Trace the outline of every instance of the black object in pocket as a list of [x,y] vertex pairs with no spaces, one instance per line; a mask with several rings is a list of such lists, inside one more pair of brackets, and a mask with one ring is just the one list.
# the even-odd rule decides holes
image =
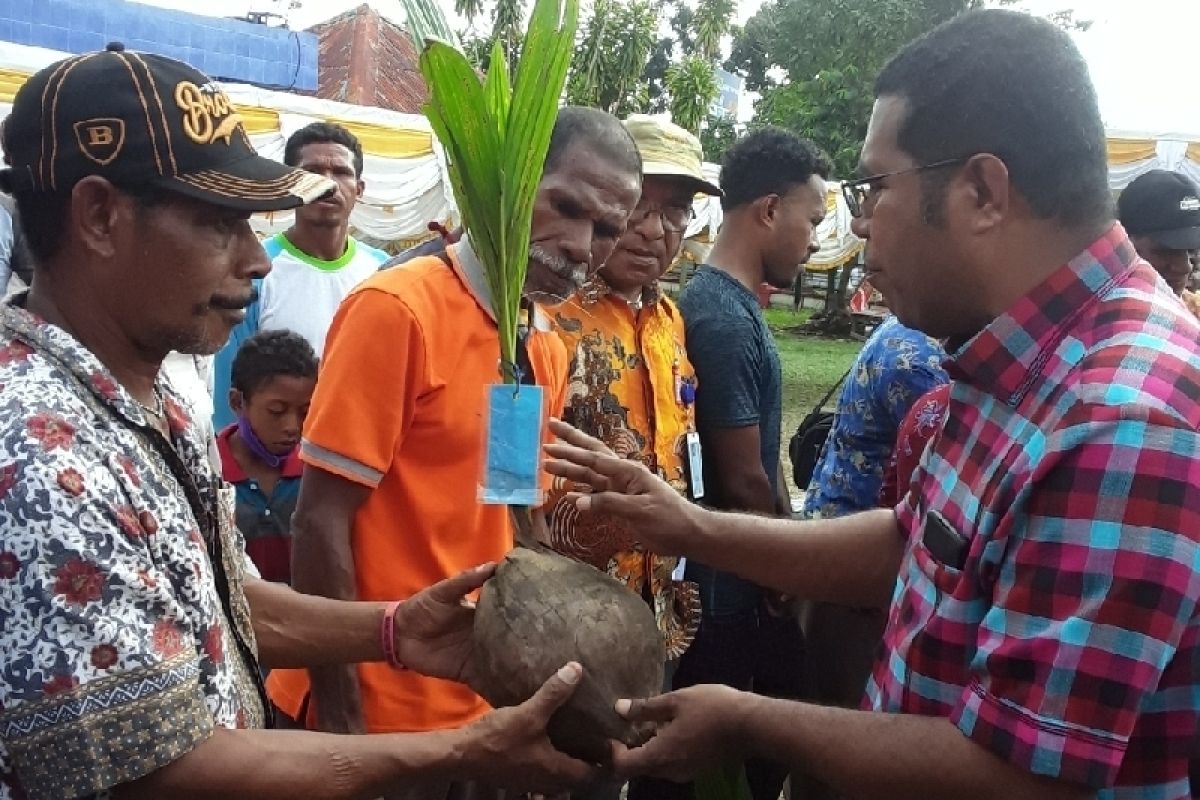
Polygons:
[[941,513],[935,510],[930,510],[927,515],[922,542],[928,553],[943,564],[961,571],[966,563],[969,547],[969,541],[954,529]]

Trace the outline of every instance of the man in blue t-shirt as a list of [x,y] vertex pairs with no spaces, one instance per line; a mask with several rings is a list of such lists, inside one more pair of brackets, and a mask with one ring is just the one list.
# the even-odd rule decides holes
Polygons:
[[[768,128],[748,135],[727,152],[721,175],[724,222],[707,264],[701,266],[681,294],[679,305],[685,321],[687,350],[698,377],[696,419],[702,447],[705,503],[719,508],[771,514],[790,514],[790,502],[780,479],[781,373],[776,343],[761,314],[756,291],[763,282],[784,290],[792,285],[803,264],[819,248],[814,231],[826,214],[827,158],[813,144],[783,130]],[[801,668],[802,642],[797,621],[778,610],[759,586],[690,561],[685,575],[701,587],[702,621],[695,642],[682,659],[674,682],[675,688],[702,683],[719,683],[776,694],[792,692]],[[755,800],[777,800],[787,771],[784,766],[750,763],[746,770]],[[662,786],[655,797],[679,796]]]
[[284,154],[285,163],[334,180],[337,191],[297,211],[293,225],[286,232],[270,237],[262,243],[273,265],[270,274],[255,283],[259,298],[246,311],[246,318],[234,329],[225,347],[217,354],[214,370],[214,429],[221,430],[237,420],[229,404],[230,377],[233,359],[242,343],[260,330],[292,330],[305,338],[320,358],[335,311],[351,290],[381,267],[389,255],[355,240],[349,235],[350,215],[363,192],[363,150],[357,138],[342,125],[320,121],[303,127],[288,138]]

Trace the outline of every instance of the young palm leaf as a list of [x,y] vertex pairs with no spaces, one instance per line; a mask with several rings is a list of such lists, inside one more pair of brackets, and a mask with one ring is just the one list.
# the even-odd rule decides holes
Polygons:
[[[499,42],[495,45],[486,78],[482,82],[465,55],[453,46],[433,38],[426,40],[419,65],[429,87],[430,99],[424,110],[446,154],[451,182],[462,220],[485,271],[499,330],[503,380],[514,383],[518,319],[526,271],[533,206],[571,57],[578,15],[578,0],[536,0],[512,84]],[[434,37],[439,26],[428,21],[443,19],[435,0],[403,0],[410,19],[421,19],[420,31]]]

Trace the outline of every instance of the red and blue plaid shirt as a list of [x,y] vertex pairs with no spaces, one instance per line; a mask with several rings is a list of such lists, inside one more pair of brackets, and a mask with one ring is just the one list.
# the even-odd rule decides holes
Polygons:
[[910,491],[897,508],[898,524],[907,541],[882,654],[866,691],[868,708],[948,718],[976,743],[1020,768],[1092,787],[1102,799],[1179,800],[1190,797],[1187,771],[1200,705],[1200,327],[1148,265],[1138,259],[1121,227],[1114,228],[977,335],[946,363],[953,384],[947,421],[914,474]]

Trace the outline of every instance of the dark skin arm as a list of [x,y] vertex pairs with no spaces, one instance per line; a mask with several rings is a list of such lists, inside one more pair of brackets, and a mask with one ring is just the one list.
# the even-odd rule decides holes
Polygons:
[[548,472],[592,488],[592,493],[568,498],[584,513],[609,514],[629,522],[647,548],[665,555],[681,555],[736,574],[768,588],[800,598],[860,607],[888,608],[905,545],[891,510],[870,511],[835,520],[804,521],[711,511],[690,503],[639,463],[615,457],[600,441],[560,422],[551,421],[551,430],[561,441],[546,447]]
[[[384,603],[348,602],[301,594],[285,586],[258,580],[247,581],[246,590],[263,664],[274,667],[308,667],[384,660],[380,631],[386,608]],[[465,597],[479,589],[494,572],[493,564],[485,564],[440,582],[399,603],[394,616],[395,640],[398,660],[406,666],[425,675],[467,682],[475,607]]]
[[533,698],[521,705],[492,712],[479,721],[462,729],[426,733],[347,736],[301,731],[219,729],[184,756],[145,777],[119,787],[113,794],[120,800],[194,799],[249,800],[332,800],[344,798],[374,798],[410,782],[472,778],[508,788],[539,791],[557,791],[593,779],[596,770],[553,749],[544,731],[551,714],[572,694],[582,671],[571,664],[551,677]]
[[781,460],[778,466],[777,473],[776,492],[777,501],[776,515],[786,518],[791,517],[793,513],[787,478],[782,460]]
[[[348,480],[316,467],[305,466],[297,504],[291,523],[293,540],[292,571],[293,585],[297,592],[338,600],[356,599],[355,565],[351,545],[351,530],[355,514],[371,493],[371,488]],[[336,733],[364,733],[360,688],[356,669],[349,658],[331,657],[336,663],[309,668],[313,702],[320,729]]]
[[975,800],[1083,800],[1096,794],[1082,787],[1034,775],[999,758],[965,736],[947,719],[823,707],[742,693],[726,687],[700,686],[643,701],[622,702],[617,705],[631,719],[654,721],[663,724],[657,736],[640,749],[617,748],[616,767],[624,774],[649,774],[678,779],[687,778],[735,754],[768,758],[787,763],[809,773],[844,795],[862,800],[958,800],[965,797]]
[[735,428],[718,428],[705,432],[703,444],[705,461],[714,467],[719,482],[721,505],[729,509],[772,515],[778,510],[777,495],[773,492],[768,475],[762,465],[760,432],[757,424]]

